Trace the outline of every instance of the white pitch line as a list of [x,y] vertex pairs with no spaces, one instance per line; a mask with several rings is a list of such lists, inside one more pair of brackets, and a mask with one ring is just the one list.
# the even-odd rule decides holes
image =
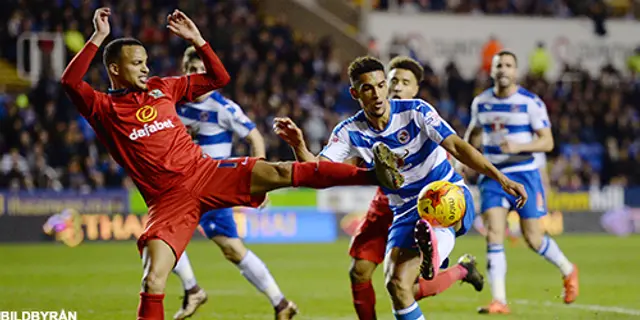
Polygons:
[[623,314],[627,315],[640,316],[640,310],[620,307],[608,306],[597,305],[583,304],[572,304],[568,305],[546,301],[542,302],[538,301],[533,301],[518,299],[512,301],[517,304],[523,305],[544,306],[549,307],[566,308],[570,308],[582,310]]

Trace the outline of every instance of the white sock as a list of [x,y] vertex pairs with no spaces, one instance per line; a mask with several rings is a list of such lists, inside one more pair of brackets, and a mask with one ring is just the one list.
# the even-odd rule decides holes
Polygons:
[[455,245],[455,236],[451,230],[444,228],[434,228],[435,235],[438,241],[438,252],[440,260],[440,264],[449,256],[453,249]]
[[540,247],[537,252],[540,255],[544,257],[544,258],[558,267],[563,275],[567,276],[573,272],[573,265],[566,257],[560,249],[556,242],[546,234],[543,238],[542,243]]
[[186,252],[184,252],[178,261],[173,271],[181,280],[185,291],[191,289],[196,286],[197,282],[191,265]]
[[505,282],[507,267],[506,257],[503,245],[501,244],[488,244],[487,250],[488,270],[489,280],[494,301],[498,301],[502,303],[506,304],[506,286]]
[[266,295],[274,307],[280,303],[284,297],[273,277],[264,263],[251,251],[249,249],[244,257],[237,266],[240,270],[242,274],[253,286]]
[[398,310],[394,310],[393,313],[395,317],[396,320],[423,320],[425,319],[417,302],[414,302],[413,304],[408,307],[404,309]]

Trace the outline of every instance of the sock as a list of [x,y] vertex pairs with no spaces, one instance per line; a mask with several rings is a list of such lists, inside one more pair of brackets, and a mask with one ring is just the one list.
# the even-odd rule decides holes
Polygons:
[[193,288],[197,285],[197,282],[191,265],[186,252],[184,252],[178,261],[173,271],[181,280],[183,285],[184,290],[187,291]]
[[140,301],[137,312],[137,320],[164,320],[164,311],[163,304],[164,294],[152,294],[141,292],[140,295]]
[[260,258],[255,255],[252,251],[248,250],[246,254],[237,266],[240,270],[242,275],[255,287],[261,292],[267,296],[273,306],[276,307],[284,298],[284,297],[273,277],[266,266]]
[[432,280],[428,280],[421,278],[419,279],[418,288],[415,298],[417,300],[427,297],[436,295],[446,290],[456,282],[462,280],[467,276],[468,272],[465,268],[460,265],[456,265],[441,272]]
[[487,250],[488,270],[488,276],[494,301],[498,301],[502,303],[506,304],[506,286],[505,281],[507,268],[506,255],[505,257],[504,246],[501,244],[488,244]]
[[455,245],[455,237],[454,233],[448,228],[433,228],[435,235],[437,239],[437,243],[439,259],[438,261],[441,263],[445,261],[448,257],[452,251]]
[[307,162],[303,163],[297,162],[293,163],[292,183],[293,187],[308,187],[318,189],[327,188],[335,186],[370,185],[375,185],[378,183],[372,170],[358,168],[354,166],[341,163],[336,163],[325,161],[318,162]]
[[373,287],[371,281],[363,283],[352,283],[351,286],[354,306],[359,320],[373,320],[377,319],[376,316],[375,305],[376,301],[375,292]]
[[400,310],[394,310],[393,312],[396,320],[423,320],[425,319],[416,301],[412,305],[407,308]]
[[545,234],[540,247],[537,252],[538,254],[542,256],[547,260],[552,263],[559,268],[561,272],[565,277],[569,275],[573,272],[573,265],[566,257],[560,249],[556,242],[551,238]]

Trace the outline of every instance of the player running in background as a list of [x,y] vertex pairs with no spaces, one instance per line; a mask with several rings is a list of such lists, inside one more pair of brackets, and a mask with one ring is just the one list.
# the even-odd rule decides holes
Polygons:
[[257,207],[263,202],[268,191],[286,187],[326,188],[331,186],[380,184],[395,190],[403,183],[403,177],[393,163],[371,170],[361,169],[347,164],[322,162],[312,163],[284,162],[272,163],[256,158],[216,160],[204,155],[200,146],[195,144],[178,118],[176,104],[194,99],[227,84],[231,78],[208,43],[204,40],[195,24],[182,11],[176,10],[167,16],[168,29],[195,47],[205,66],[206,73],[167,78],[149,77],[146,51],[140,41],[131,38],[113,40],[104,49],[103,60],[111,82],[109,93],[96,92],[83,79],[96,52],[110,33],[109,17],[112,12],[107,8],[99,8],[95,13],[93,21],[95,32],[66,68],[60,82],[69,97],[96,132],[98,139],[105,145],[112,156],[126,171],[142,194],[149,211],[149,217],[144,231],[137,241],[143,264],[142,288],[137,314],[137,320],[164,320],[163,300],[166,280],[191,239],[203,212],[235,206]]
[[469,139],[476,125],[483,128],[483,148],[485,156],[508,177],[523,184],[528,194],[536,200],[527,202],[523,208],[516,208],[514,197],[501,190],[501,186],[494,181],[481,176],[479,184],[482,200],[482,210],[487,228],[487,255],[489,279],[493,296],[493,300],[489,306],[478,310],[482,313],[510,313],[506,299],[505,279],[506,271],[506,260],[503,243],[506,226],[506,217],[509,209],[516,209],[520,216],[523,235],[529,247],[559,268],[564,277],[564,303],[572,303],[578,295],[578,269],[564,255],[554,240],[543,233],[538,219],[546,214],[544,193],[538,165],[534,159],[533,153],[551,151],[554,144],[546,108],[540,98],[516,84],[517,70],[517,58],[512,52],[503,51],[494,56],[492,74],[495,85],[475,98],[471,106],[472,119],[464,139]]
[[[223,96],[219,92],[213,91],[196,98],[194,102],[180,105],[177,108],[180,119],[195,135],[196,141],[207,155],[214,159],[226,159],[232,156],[232,139],[234,133],[248,142],[251,147],[251,156],[264,159],[266,155],[264,140],[254,123],[245,115],[239,105]],[[276,319],[291,319],[297,312],[296,305],[286,299],[263,261],[251,251],[247,249],[239,237],[232,207],[205,212],[200,219],[199,223],[206,236],[214,242],[222,251],[226,259],[235,265],[249,282],[267,297],[275,310]],[[207,293],[198,286],[192,267],[185,251],[178,261],[173,271],[181,279],[185,292],[181,309],[175,314],[174,319],[184,319],[194,314],[198,307],[207,300]],[[205,65],[198,55],[194,47],[188,47],[183,56],[182,69],[185,75],[206,73]]]
[[[471,194],[461,178],[453,169],[447,159],[446,151],[476,169],[499,180],[507,191],[527,201],[523,186],[508,179],[486,160],[478,151],[458,137],[450,126],[440,118],[434,108],[421,99],[387,100],[389,92],[382,62],[370,57],[359,57],[349,65],[350,91],[354,99],[358,100],[363,110],[338,125],[334,130],[327,145],[319,156],[319,160],[341,162],[361,158],[367,167],[398,164],[406,180],[399,190],[383,189],[394,215],[386,245],[385,271],[386,285],[391,297],[396,319],[418,320],[424,318],[415,300],[414,285],[422,270],[422,275],[428,278],[435,276],[440,260],[434,245],[436,232],[449,235],[443,240],[452,250],[455,239],[454,232],[461,235],[467,232],[475,215]],[[430,182],[439,180],[449,181],[464,188],[466,203],[465,222],[457,225],[459,229],[454,231],[442,228],[434,230],[419,217],[416,201],[419,191]],[[297,158],[303,161],[315,161],[316,157],[306,148],[298,128],[293,126],[290,119],[276,119],[274,130],[293,147]],[[420,245],[420,252],[416,246],[416,237]]]

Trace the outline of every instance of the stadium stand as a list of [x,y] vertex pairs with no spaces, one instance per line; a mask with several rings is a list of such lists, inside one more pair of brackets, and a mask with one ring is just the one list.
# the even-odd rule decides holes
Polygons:
[[[232,77],[232,83],[222,91],[241,105],[266,137],[269,159],[293,159],[288,146],[271,132],[272,117],[287,115],[302,126],[313,152],[318,152],[335,124],[346,116],[358,110],[358,106],[349,96],[345,65],[351,57],[340,56],[331,39],[298,34],[281,18],[261,16],[251,1],[214,1],[208,0],[203,11],[189,1],[180,1],[179,6],[192,16],[216,49]],[[567,68],[560,78],[550,82],[533,72],[523,79],[523,84],[542,97],[549,109],[557,146],[548,159],[553,185],[562,190],[580,190],[607,184],[640,185],[640,99],[639,56],[629,60],[629,70],[617,70],[611,66],[603,66],[601,74],[590,74],[578,68]],[[61,90],[57,77],[44,75],[32,89],[20,93],[0,85],[0,189],[64,189],[87,190],[131,186],[123,171],[106,153],[86,121],[81,118]],[[27,6],[27,1],[7,1],[1,13],[0,38],[3,63],[15,63],[17,59],[16,39],[24,31],[64,31],[69,61],[75,52],[71,39],[75,36],[88,37],[92,31],[91,19],[93,11],[102,1],[38,1],[38,6]],[[140,0],[131,6],[131,1],[109,1],[114,10],[112,33],[115,37],[136,37],[148,45],[152,73],[158,75],[174,75],[180,72],[179,60],[186,45],[164,29],[165,14],[175,1]],[[486,74],[480,71],[473,78],[464,78],[452,63],[443,75],[434,73],[427,61],[423,61],[427,73],[419,96],[438,107],[459,133],[463,134],[469,119],[469,105],[473,95],[490,86]],[[540,6],[523,9],[515,5],[524,1],[402,1],[401,6],[415,11],[436,10],[514,14],[545,14],[569,17],[582,8],[570,6]],[[108,82],[100,60],[96,58],[86,80],[100,90],[106,90]],[[247,154],[247,146],[238,143],[234,154]],[[633,17],[636,9],[630,5],[621,16]],[[379,7],[386,7],[386,1],[378,1]]]

